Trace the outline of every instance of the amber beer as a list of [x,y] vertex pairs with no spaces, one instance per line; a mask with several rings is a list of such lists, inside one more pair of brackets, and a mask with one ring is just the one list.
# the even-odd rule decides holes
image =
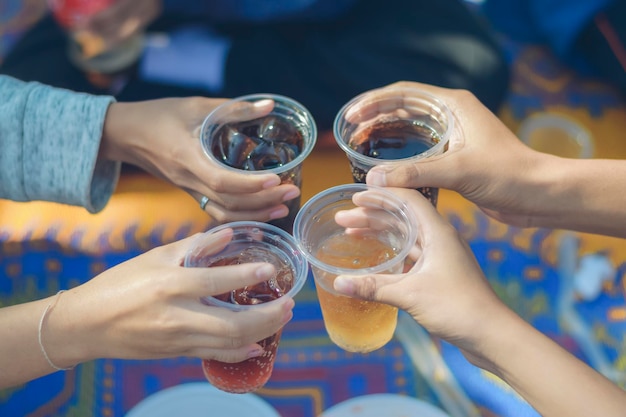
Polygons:
[[[385,345],[393,336],[397,321],[398,309],[389,305],[341,295],[334,290],[334,281],[338,275],[361,276],[375,274],[392,274],[401,272],[407,255],[415,243],[417,232],[416,220],[413,214],[403,201],[386,189],[359,183],[354,183],[332,187],[317,194],[307,201],[297,214],[294,224],[294,236],[301,250],[311,266],[325,326],[330,339],[338,346],[347,351],[364,353],[373,351]],[[365,216],[376,221],[363,220]]]
[[[331,287],[335,277],[319,270],[315,272],[321,277],[316,282],[316,288],[327,332],[332,341],[346,351],[355,352],[369,352],[384,346],[393,336],[396,327],[398,310],[394,306],[337,295]],[[382,242],[375,236],[355,236],[342,233],[328,238],[322,245],[316,255],[319,260],[327,264],[341,268],[358,269],[376,266],[396,256],[396,250]]]

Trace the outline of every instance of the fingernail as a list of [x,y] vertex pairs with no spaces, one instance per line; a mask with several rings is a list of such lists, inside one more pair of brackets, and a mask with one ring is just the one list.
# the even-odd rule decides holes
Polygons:
[[265,351],[261,348],[255,348],[251,350],[250,350],[247,355],[248,358],[252,358],[257,357],[263,354],[264,352]]
[[286,201],[291,200],[299,196],[300,194],[300,190],[298,189],[294,190],[292,190],[288,192],[283,196],[283,200],[281,201]]
[[272,177],[263,183],[263,188],[266,189],[271,188],[277,186],[281,184],[281,179],[277,176],[272,176]]
[[275,273],[275,267],[269,264],[265,264],[261,266],[255,271],[255,273],[257,278],[266,280],[271,278],[273,277]]
[[283,207],[276,209],[270,212],[269,216],[270,218],[270,220],[284,217],[288,214],[288,210],[286,206],[285,208],[283,205]]
[[293,313],[292,310],[288,310],[283,316],[283,318],[282,323],[285,324],[289,322],[293,317]]
[[342,277],[337,277],[334,282],[333,286],[336,291],[342,293],[346,295],[352,295],[354,292],[354,285],[352,281],[350,279]]
[[381,169],[372,168],[368,173],[366,178],[366,182],[371,185],[382,186],[387,186],[386,176],[386,172]]
[[261,108],[269,105],[273,105],[273,100],[269,99],[262,99],[264,100],[260,100],[254,103],[253,102],[253,106],[257,108]]

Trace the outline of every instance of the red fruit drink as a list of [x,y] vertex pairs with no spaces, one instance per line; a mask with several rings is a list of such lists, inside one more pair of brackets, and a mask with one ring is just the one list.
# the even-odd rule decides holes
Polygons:
[[[248,359],[238,363],[227,363],[214,360],[202,360],[202,366],[205,376],[212,385],[224,391],[235,393],[247,393],[261,388],[271,377],[277,349],[282,331],[280,331],[257,343],[263,348],[264,352],[261,356]],[[254,305],[269,302],[283,296],[293,287],[295,279],[291,266],[271,252],[267,251],[261,257],[273,263],[277,269],[276,277],[271,280],[252,286],[242,288],[214,297],[221,301],[238,305]],[[243,259],[248,258],[257,259],[265,248],[255,247],[249,247],[242,250],[237,255],[224,257],[208,266],[223,266],[240,264]],[[272,257],[276,258],[270,261]]]
[[[183,263],[184,267],[198,267],[215,269],[216,273],[223,266],[262,262],[273,264],[275,271],[274,276],[264,282],[239,288],[222,294],[201,297],[202,302],[211,306],[232,311],[236,314],[248,315],[256,309],[266,309],[262,304],[275,302],[282,297],[294,297],[302,288],[308,275],[309,269],[305,256],[300,250],[293,236],[277,227],[266,223],[250,221],[241,221],[222,224],[211,229],[197,237],[195,243],[187,253]],[[257,390],[268,381],[273,371],[276,353],[283,330],[279,328],[273,335],[261,334],[265,339],[256,342],[262,347],[263,352],[260,356],[235,363],[227,363],[215,360],[203,360],[202,367],[206,377],[216,388],[233,393],[244,393]]]
[[227,363],[214,360],[202,360],[202,368],[205,376],[212,385],[224,391],[234,393],[246,393],[255,391],[265,385],[271,376],[275,359],[277,349],[280,339],[281,331],[257,343],[262,346],[264,352],[260,357],[253,358],[237,363]]

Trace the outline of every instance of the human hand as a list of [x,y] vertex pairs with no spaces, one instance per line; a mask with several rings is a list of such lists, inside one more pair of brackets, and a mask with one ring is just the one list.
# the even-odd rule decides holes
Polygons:
[[[493,331],[486,323],[493,323],[493,317],[503,317],[508,309],[499,299],[486,280],[468,245],[454,228],[438,214],[435,208],[417,190],[394,188],[390,189],[405,201],[415,214],[418,226],[418,238],[408,257],[416,263],[409,272],[402,274],[382,274],[356,277],[338,276],[334,282],[334,289],[342,294],[393,305],[407,312],[433,335],[447,340],[468,352],[474,352],[481,339],[481,333],[487,328]],[[356,209],[338,213],[335,220],[345,227],[362,227],[376,220],[361,210]],[[354,197],[357,205],[359,195]]]
[[[467,91],[447,89],[413,82],[399,82],[378,90],[372,95],[378,97],[391,96],[391,89],[418,88],[433,95],[443,101],[450,109],[455,119],[448,150],[444,154],[413,163],[377,166],[371,169],[367,177],[367,183],[372,185],[415,188],[427,186],[444,188],[456,191],[479,206],[484,212],[500,221],[522,227],[549,225],[553,217],[562,213],[558,202],[536,197],[547,189],[543,181],[548,176],[545,171],[558,169],[561,159],[534,151],[525,145],[492,113]],[[353,120],[366,117],[372,106],[366,103],[351,113]],[[377,109],[385,104],[379,102]]]
[[[210,200],[204,209],[219,223],[231,221],[247,220],[266,221],[284,217],[288,214],[288,207],[283,203],[300,195],[300,189],[292,184],[282,184],[278,174],[247,175],[227,170],[212,161],[205,155],[199,140],[199,133],[203,120],[211,111],[226,100],[195,97],[182,99],[174,98],[131,103],[115,103],[111,105],[106,117],[100,154],[101,158],[126,162],[138,166],[155,176],[166,180],[186,191],[198,201],[204,194]],[[251,118],[258,117],[270,111],[273,105],[271,101],[262,101],[252,106],[242,102],[241,113]]]
[[[415,190],[405,189],[390,189],[402,198],[414,211],[418,225],[418,238],[410,256],[417,262],[407,274],[360,276],[338,276],[334,282],[334,289],[345,295],[390,304],[406,311],[432,335],[444,339],[460,348],[469,361],[501,378],[523,397],[543,416],[586,416],[590,415],[621,416],[626,404],[626,396],[621,388],[585,364],[517,315],[498,298],[486,280],[469,247],[453,227],[440,216],[430,202]],[[365,215],[363,210],[353,209],[336,216],[336,221],[345,226],[361,227],[377,219]]]
[[255,263],[209,268],[183,268],[182,263],[187,251],[193,247],[195,236],[157,248],[105,271],[91,280],[64,293],[46,323],[46,347],[55,362],[64,366],[97,358],[153,359],[170,357],[187,356],[231,362],[238,362],[263,353],[257,342],[272,335],[285,325],[292,317],[293,300],[286,296],[252,311],[234,312],[223,308],[206,305],[200,301],[200,297],[223,294],[228,291],[268,280],[276,273],[272,264]]

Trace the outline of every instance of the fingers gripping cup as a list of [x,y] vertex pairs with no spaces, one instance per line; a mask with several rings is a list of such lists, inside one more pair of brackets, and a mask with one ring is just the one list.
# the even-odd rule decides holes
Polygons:
[[[253,310],[265,303],[270,303],[285,295],[293,297],[298,293],[304,284],[308,273],[308,264],[292,236],[277,227],[261,222],[244,221],[223,224],[206,232],[197,239],[195,248],[185,256],[184,267],[215,267],[255,262],[270,262],[276,269],[276,274],[272,279],[257,285],[240,288],[227,293],[202,299],[203,303],[236,311]],[[205,376],[212,385],[224,391],[235,393],[244,393],[257,390],[268,381],[272,373],[276,352],[281,336],[282,330],[257,343],[264,349],[264,353],[260,356],[237,363],[227,363],[214,360],[203,360],[202,365]]]
[[401,273],[405,259],[415,242],[417,234],[416,221],[409,208],[397,197],[385,189],[364,184],[345,184],[328,189],[312,197],[298,212],[294,225],[294,236],[310,264],[327,333],[335,344],[347,351],[354,352],[369,352],[384,346],[393,336],[397,321],[398,309],[389,305],[362,300],[341,295],[334,291],[333,284],[337,275],[357,275],[383,273]]
[[[444,152],[447,148],[453,126],[452,114],[446,105],[435,97],[419,89],[398,86],[371,90],[354,98],[344,105],[335,118],[333,130],[337,143],[346,154],[351,165],[352,174],[355,182],[365,183],[367,173],[374,166],[384,164],[394,164],[418,161]],[[418,190],[436,206],[438,197],[438,188],[424,187]]]
[[[281,179],[282,183],[291,183],[301,187],[302,181],[302,163],[312,150],[318,137],[316,125],[309,111],[299,103],[289,98],[272,94],[255,94],[236,98],[221,105],[209,114],[203,124],[200,136],[203,149],[208,158],[227,169],[252,174],[276,173]],[[295,216],[300,206],[300,196],[285,203],[289,209],[288,217],[269,222],[286,231],[291,232]],[[270,111],[255,112],[253,106],[268,100],[274,103]]]

